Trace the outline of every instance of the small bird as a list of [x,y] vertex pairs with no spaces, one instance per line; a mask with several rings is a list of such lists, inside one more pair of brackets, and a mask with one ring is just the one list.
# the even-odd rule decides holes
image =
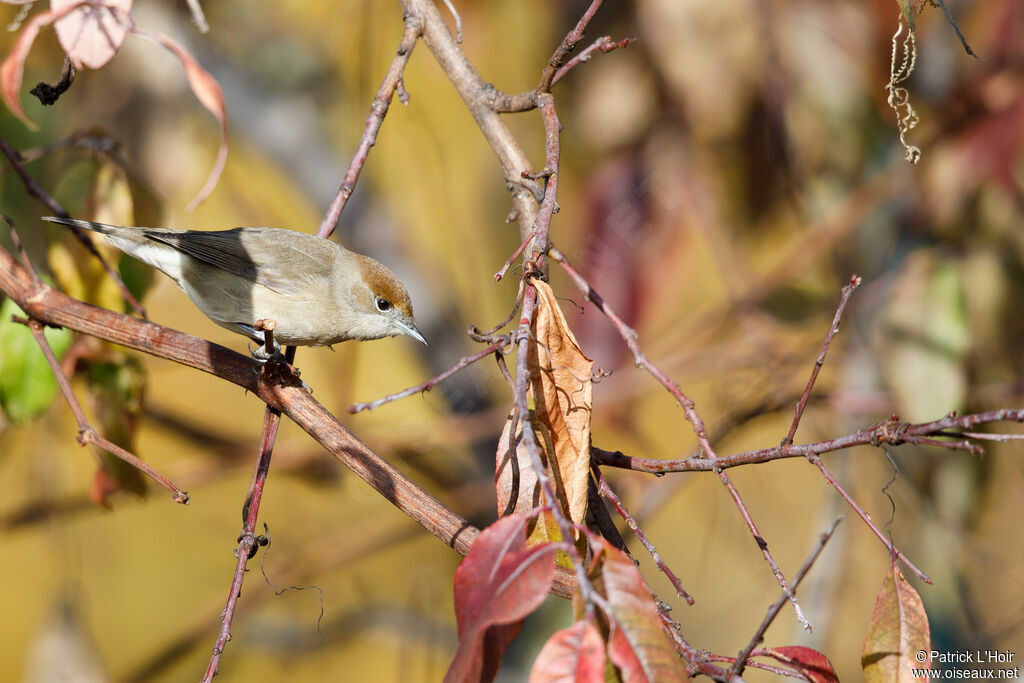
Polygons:
[[261,227],[243,227],[220,231],[202,231],[141,227],[123,227],[82,220],[44,216],[45,221],[97,232],[116,248],[170,276],[204,314],[219,325],[264,344],[263,334],[255,329],[257,320],[275,320],[274,339],[282,345],[322,346],[349,340],[369,340],[405,334],[425,344],[426,340],[414,324],[412,304],[406,288],[394,273],[371,257],[354,253],[327,239],[290,230]]

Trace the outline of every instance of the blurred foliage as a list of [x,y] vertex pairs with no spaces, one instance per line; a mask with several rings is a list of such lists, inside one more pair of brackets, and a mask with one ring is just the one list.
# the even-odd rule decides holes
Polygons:
[[[26,324],[12,320],[16,317],[25,320],[24,311],[8,298],[0,307],[0,404],[7,419],[16,424],[23,424],[40,416],[49,406],[58,393],[57,381],[43,353]],[[46,328],[43,335],[55,355],[59,360],[71,345],[72,335],[68,330]]]
[[[906,85],[922,123],[908,134],[924,158],[907,166],[884,90],[900,2],[642,0],[633,4],[605,3],[587,34],[637,37],[634,44],[579,65],[554,90],[564,128],[559,206],[551,238],[638,334],[649,357],[682,385],[697,404],[720,454],[777,444],[784,433],[835,309],[840,287],[854,271],[866,283],[852,299],[797,436],[798,442],[834,437],[898,413],[908,419],[1021,405],[1024,392],[1024,6],[1018,0],[947,4],[981,61],[967,56],[940,10],[927,7],[917,20],[918,67]],[[191,216],[181,209],[201,186],[217,148],[217,124],[193,99],[176,59],[131,35],[109,66],[82,74],[54,107],[41,108],[26,90],[38,80],[54,80],[63,59],[51,31],[43,31],[28,60],[22,103],[42,130],[32,133],[0,111],[0,134],[31,159],[27,170],[75,212],[112,221],[200,228],[273,225],[313,232],[340,182],[403,27],[399,3],[285,1],[254,8],[241,0],[206,3],[210,34],[196,34],[183,3],[135,3],[138,25],[168,33],[187,45],[223,86],[233,137],[223,180],[210,199]],[[9,591],[0,681],[32,678],[32,656],[63,608],[114,680],[181,680],[205,669],[234,560],[231,557],[263,410],[256,399],[210,378],[145,357],[127,362],[109,349],[85,347],[74,387],[85,396],[103,374],[100,404],[86,407],[99,429],[110,396],[140,409],[135,451],[193,494],[188,510],[170,504],[166,496],[110,497],[113,515],[86,503],[97,464],[74,445],[76,426],[52,388],[27,427],[6,426],[0,434],[0,583]],[[283,427],[261,515],[273,533],[264,569],[277,586],[314,583],[325,588],[325,622],[318,636],[316,593],[277,595],[251,571],[222,669],[232,678],[322,680],[325,671],[343,671],[352,680],[439,680],[455,648],[451,578],[458,558],[312,446],[299,430]],[[300,352],[298,362],[316,397],[338,415],[353,401],[370,399],[421,381],[476,348],[463,333],[469,323],[489,327],[509,314],[517,270],[493,285],[492,274],[520,242],[501,171],[458,96],[423,44],[417,44],[403,82],[412,99],[387,118],[339,229],[340,240],[396,269],[410,289],[429,349],[399,339]],[[992,443],[983,459],[905,446],[889,451],[900,471],[888,492],[896,514],[887,526],[900,547],[936,580],[918,587],[932,622],[933,649],[1024,649],[1024,545],[1015,522],[1024,514],[1021,448]],[[779,590],[721,484],[709,475],[607,475],[697,603],[669,602],[694,646],[726,654],[740,650]],[[481,362],[422,397],[343,419],[366,442],[475,524],[494,519],[494,451],[511,398],[497,368]],[[594,443],[638,456],[676,458],[696,450],[681,410],[664,390],[638,370],[614,329],[553,268],[551,282],[581,349],[611,375],[594,386]],[[851,514],[799,591],[802,606],[816,629],[802,632],[788,607],[767,633],[766,645],[809,645],[827,654],[843,680],[859,678],[861,649],[879,584],[890,563],[884,548]],[[509,94],[534,87],[553,48],[578,19],[587,2],[461,2],[465,51],[485,80]],[[800,460],[738,469],[731,475],[786,574],[793,574],[821,531],[847,510],[815,470]],[[45,211],[8,170],[0,180],[1,212],[13,218],[40,271],[50,271],[66,292],[121,310],[120,295],[66,231],[39,221]],[[825,456],[828,467],[883,526],[892,510],[883,489],[894,473],[884,454],[868,448]],[[144,303],[154,320],[244,351],[244,341],[207,321],[162,275],[155,278]],[[507,657],[502,677],[523,680],[545,637],[570,620],[567,604],[536,616]],[[535,112],[505,117],[536,166],[542,166],[542,126]],[[635,552],[653,588],[667,600],[673,594],[642,551]],[[146,291],[136,264],[118,263],[134,291]],[[0,383],[41,390],[44,383],[13,381],[4,366]]]

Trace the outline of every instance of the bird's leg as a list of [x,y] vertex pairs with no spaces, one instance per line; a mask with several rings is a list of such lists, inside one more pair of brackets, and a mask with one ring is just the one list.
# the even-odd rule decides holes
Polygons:
[[[253,356],[267,360],[271,358],[278,359],[282,359],[281,345],[273,339],[273,329],[279,326],[277,321],[271,317],[261,317],[256,323],[253,329],[258,334],[263,332],[263,345],[259,347],[253,352]],[[269,351],[272,347],[273,351]]]
[[[254,332],[258,334],[262,332],[264,339],[264,345],[252,351],[253,358],[263,366],[264,376],[273,381],[302,387],[312,393],[311,387],[300,379],[300,371],[288,362],[279,345],[273,338],[273,331],[276,327],[276,321],[272,319],[262,319],[255,321]],[[270,348],[274,349],[274,353],[267,353]]]
[[263,341],[262,345],[255,348],[250,347],[250,353],[257,363],[262,364],[272,359],[284,361],[282,349],[273,337],[273,330],[276,326],[276,321],[272,319],[259,319],[254,326],[236,322],[234,326],[242,331],[257,342]]

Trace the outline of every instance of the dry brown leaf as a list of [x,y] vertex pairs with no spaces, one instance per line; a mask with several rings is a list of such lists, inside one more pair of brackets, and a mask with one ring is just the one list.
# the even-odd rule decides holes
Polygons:
[[563,505],[574,523],[583,524],[587,507],[590,464],[590,433],[593,397],[593,361],[583,354],[558,304],[553,291],[547,283],[536,280],[532,283],[538,293],[538,303],[533,325],[533,338],[530,345],[529,362],[531,386],[536,407],[536,420],[546,428],[554,463],[551,468]]
[[[528,452],[522,441],[522,429],[515,417],[514,408],[506,420],[499,442],[496,457],[496,487],[497,509],[499,517],[528,512],[546,503]],[[562,538],[555,519],[549,511],[538,515],[527,526],[529,546],[550,542],[560,542]],[[551,450],[550,440],[546,434],[546,428],[534,418],[533,429],[540,439],[541,456],[544,463],[548,462],[547,452]],[[565,554],[560,552],[557,561],[566,566],[572,567]]]
[[[582,353],[548,285],[542,282],[535,282],[539,295],[529,356],[530,382],[528,389],[536,407],[530,415],[543,461],[550,471],[562,508],[574,523],[582,524],[586,513],[590,459],[590,424],[592,408],[592,361]],[[513,409],[506,420],[496,451],[496,485],[497,511],[500,516],[526,512],[546,503],[527,449],[522,440],[522,428]],[[562,540],[552,515],[540,515],[529,531],[530,544]]]

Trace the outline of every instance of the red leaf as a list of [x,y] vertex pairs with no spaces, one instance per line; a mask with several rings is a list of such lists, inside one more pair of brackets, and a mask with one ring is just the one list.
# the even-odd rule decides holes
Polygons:
[[105,0],[100,3],[83,4],[77,0],[51,0],[50,4],[53,11],[67,11],[67,15],[53,23],[61,46],[77,69],[83,66],[93,69],[101,68],[115,55],[132,23],[131,18],[132,0]]
[[838,683],[839,679],[833,667],[827,657],[820,652],[811,648],[800,646],[784,646],[770,649],[763,650],[758,654],[771,657],[802,674],[813,683]]
[[606,658],[604,644],[598,631],[590,621],[580,621],[571,626],[554,633],[545,644],[534,663],[528,683],[601,683],[604,679],[604,671]]
[[22,83],[25,60],[40,29],[61,18],[74,9],[76,4],[61,9],[44,12],[33,17],[22,30],[8,55],[0,66],[0,94],[9,110],[32,130],[37,130],[38,126],[31,121],[21,106],[19,99],[19,93]]
[[[459,646],[445,678],[446,683],[468,681],[491,680],[496,672],[501,654],[518,632],[519,622],[543,602],[551,584],[554,571],[554,556],[559,546],[547,544],[530,547],[526,546],[525,529],[530,517],[524,515],[516,515],[500,519],[482,532],[456,571],[454,583],[455,610],[458,626]],[[497,631],[488,631],[495,626],[501,626]]]
[[202,67],[194,57],[183,47],[168,37],[162,35],[136,31],[137,34],[159,43],[176,55],[183,65],[188,82],[195,96],[204,107],[214,115],[220,125],[220,143],[216,160],[204,185],[186,208],[191,212],[210,195],[218,182],[226,163],[228,148],[228,128],[226,108],[222,90],[212,75]]
[[601,582],[613,612],[608,646],[609,657],[620,670],[625,683],[656,683],[685,680],[685,667],[664,630],[658,611],[648,587],[638,569],[626,555],[600,538],[602,544],[600,572]]

